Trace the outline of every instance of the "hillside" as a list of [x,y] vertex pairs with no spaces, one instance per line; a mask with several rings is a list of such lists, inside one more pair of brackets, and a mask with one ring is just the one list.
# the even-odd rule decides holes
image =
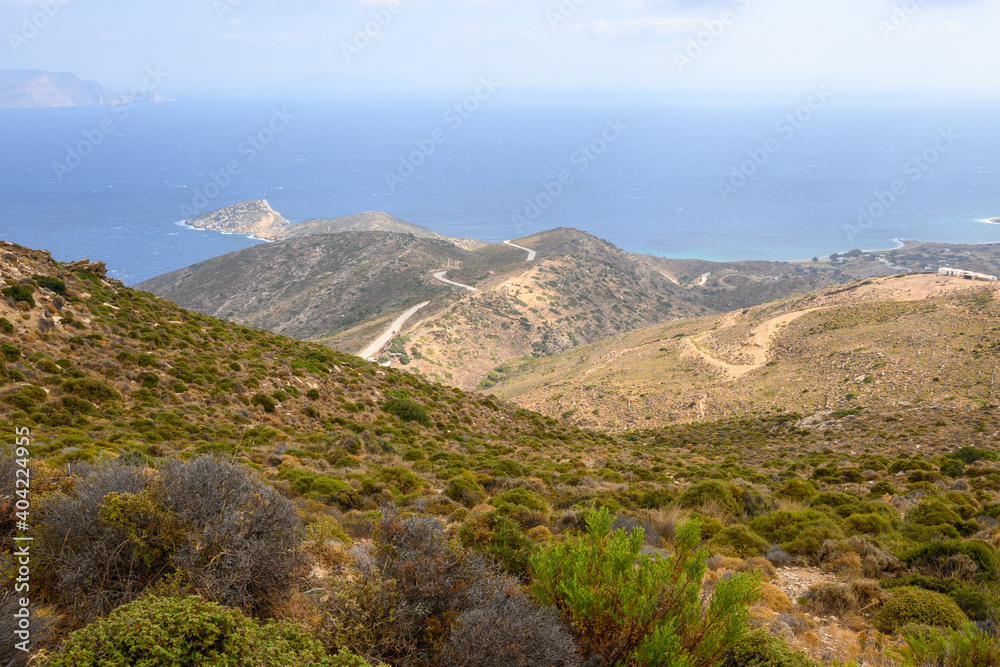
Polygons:
[[[702,601],[749,572],[760,573],[764,595],[725,603],[739,625],[719,648],[724,659],[748,655],[760,665],[800,649],[795,665],[818,667],[820,658],[895,666],[883,646],[900,645],[909,599],[931,607],[937,635],[972,620],[988,631],[1000,620],[1000,461],[1000,423],[992,387],[1000,331],[995,286],[914,276],[856,283],[732,314],[657,325],[661,338],[633,348],[651,329],[617,336],[624,362],[593,381],[614,392],[626,377],[642,391],[647,350],[685,344],[716,361],[675,362],[655,351],[650,359],[675,387],[719,381],[723,367],[754,366],[726,383],[769,401],[735,403],[723,419],[708,405],[704,421],[613,434],[586,430],[490,397],[462,392],[319,346],[198,314],[106,278],[100,262],[57,263],[47,253],[0,242],[0,434],[28,452],[0,455],[0,501],[12,508],[19,460],[32,467],[29,526],[18,526],[11,510],[0,516],[0,553],[10,564],[17,535],[32,534],[32,659],[49,650],[53,666],[98,667],[94,652],[110,643],[165,656],[183,641],[204,641],[191,625],[192,607],[207,627],[224,604],[230,615],[212,631],[251,621],[262,637],[226,643],[232,653],[285,655],[282,664],[446,666],[457,652],[474,664],[516,664],[528,650],[533,664],[580,665],[593,639],[567,619],[582,616],[564,599],[543,610],[532,592],[576,582],[528,563],[579,541],[595,518],[621,530],[595,543],[628,541],[636,551],[613,573],[615,559],[596,553],[590,572],[607,574],[615,584],[593,588],[612,601],[630,576],[642,576],[653,600],[670,591],[670,569],[648,570],[673,558],[691,558],[695,620]],[[610,280],[619,255],[599,242],[563,231],[520,240],[524,246],[587,257]],[[828,386],[858,393],[846,410],[796,414],[781,410],[781,390]],[[14,632],[14,569],[0,583],[6,631]],[[487,289],[496,275],[447,274]],[[884,386],[904,398],[922,387],[924,396],[888,403]],[[761,333],[771,352],[740,343]],[[714,558],[684,554],[691,539]],[[534,362],[560,369],[564,355]],[[4,659],[25,657],[0,647]],[[588,664],[611,666],[597,654]],[[259,627],[257,618],[283,622]]]
[[431,271],[466,262],[477,263],[477,256],[447,242],[405,235],[370,232],[345,232],[321,236],[312,236],[261,245],[205,261],[142,283],[136,288],[153,292],[182,306],[225,319],[303,339],[324,337],[356,325],[361,321],[402,310],[451,290],[433,279]]
[[[258,246],[197,264],[136,285],[187,308],[298,338],[322,342],[342,351],[356,353],[373,341],[400,312],[426,301],[430,304],[410,323],[401,341],[412,360],[410,368],[437,380],[468,389],[476,388],[497,366],[515,357],[547,355],[615,334],[697,312],[691,296],[660,273],[633,260],[629,254],[577,230],[558,229],[517,241],[537,253],[530,263],[525,251],[504,244],[481,244],[470,250],[449,241],[384,232],[347,232],[299,238]],[[476,291],[460,290],[436,277],[444,269],[443,280],[475,287]]]
[[[110,89],[96,82],[82,80],[70,73],[56,73],[34,70],[0,69],[0,108],[47,108],[129,104],[134,102],[132,95]],[[146,91],[146,98],[142,102],[163,102],[169,100],[152,91]]]
[[480,275],[465,269],[448,272],[452,279],[478,286],[478,292],[454,295],[452,303],[444,310],[413,325],[398,341],[413,360],[409,367],[439,381],[467,389],[493,382],[509,361],[527,356],[543,357],[654,323],[684,317],[699,312],[691,297],[662,274],[634,261],[631,256],[606,242],[576,230],[562,228],[515,240],[518,245],[537,251],[536,259],[528,263],[522,250],[515,266]]
[[551,358],[536,360],[517,367],[491,393],[551,415],[565,415],[578,424],[620,429],[717,419],[771,408],[804,414],[851,409],[860,404],[888,409],[926,403],[996,400],[1000,321],[997,285],[924,274],[860,281],[726,314],[672,323],[625,334]]

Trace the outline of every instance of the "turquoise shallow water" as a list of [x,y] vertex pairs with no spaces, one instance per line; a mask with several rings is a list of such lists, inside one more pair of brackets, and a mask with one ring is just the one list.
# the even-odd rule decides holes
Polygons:
[[504,97],[502,90],[472,105],[464,97],[372,101],[191,99],[123,111],[105,108],[0,111],[0,202],[0,238],[51,250],[58,259],[103,259],[114,275],[129,283],[256,243],[244,237],[193,231],[176,224],[191,214],[262,196],[292,222],[377,209],[448,235],[499,241],[558,226],[575,226],[635,252],[721,260],[805,258],[850,250],[894,247],[897,238],[973,244],[1000,241],[1000,227],[982,221],[1000,215],[1000,134],[989,108],[976,105],[911,109],[831,101],[804,112],[801,103],[741,106],[652,103],[610,99],[600,104],[544,104]]

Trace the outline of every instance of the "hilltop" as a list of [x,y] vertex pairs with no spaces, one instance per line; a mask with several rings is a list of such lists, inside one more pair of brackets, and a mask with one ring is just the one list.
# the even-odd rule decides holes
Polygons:
[[164,102],[169,100],[150,90],[143,90],[144,98],[138,101],[134,94],[112,90],[94,81],[85,81],[70,73],[55,73],[37,70],[0,69],[0,108],[41,108],[116,105],[132,104],[138,102]]

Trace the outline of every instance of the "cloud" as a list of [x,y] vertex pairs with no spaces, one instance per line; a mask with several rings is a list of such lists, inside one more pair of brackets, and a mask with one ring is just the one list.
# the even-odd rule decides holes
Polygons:
[[570,32],[591,37],[603,41],[660,41],[678,38],[702,27],[703,22],[699,19],[680,17],[673,18],[646,17],[616,21],[597,20],[585,23],[570,24],[567,28]]

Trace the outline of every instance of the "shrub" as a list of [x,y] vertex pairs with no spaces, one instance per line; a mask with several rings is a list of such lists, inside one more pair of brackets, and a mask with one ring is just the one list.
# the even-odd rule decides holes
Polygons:
[[996,581],[1000,576],[1000,555],[994,547],[981,540],[947,540],[934,542],[918,548],[906,554],[903,559],[910,565],[919,569],[931,571],[942,566],[947,559],[960,555],[964,555],[973,562],[978,570],[978,578],[985,582]]
[[472,474],[460,474],[450,479],[444,491],[444,495],[452,500],[470,508],[482,502],[487,497],[482,487]]
[[548,545],[531,560],[536,580],[533,589],[541,604],[558,608],[568,618],[584,649],[585,657],[599,656],[606,664],[623,663],[633,665],[687,664],[707,665],[718,663],[744,633],[748,615],[747,606],[760,595],[756,576],[739,574],[719,582],[705,610],[702,606],[700,592],[705,570],[705,553],[696,550],[701,530],[695,521],[678,526],[675,555],[655,558],[643,553],[643,530],[609,532],[614,517],[605,509],[587,516],[587,532],[562,544]]
[[977,587],[952,579],[933,578],[917,574],[903,576],[897,579],[887,581],[886,585],[894,587],[907,586],[920,588],[948,595],[953,599],[962,611],[974,621],[994,621],[1000,619],[1000,599],[986,589]]
[[869,489],[869,497],[875,496],[880,497],[887,495],[894,496],[898,495],[898,490],[890,483],[884,480],[877,482]]
[[301,524],[294,506],[249,469],[219,458],[203,456],[189,461],[170,461],[162,467],[162,504],[185,524],[184,539],[172,555],[172,563],[202,595],[227,606],[235,607],[259,616],[268,616],[291,591],[294,571],[300,563],[299,538]]
[[67,287],[64,281],[53,276],[41,275],[34,275],[33,279],[40,288],[49,289],[57,294],[65,297],[68,293]]
[[582,664],[577,655],[577,645],[556,611],[534,605],[523,595],[510,596],[502,594],[493,596],[483,604],[460,614],[456,619],[440,656],[440,664],[444,667],[508,667],[515,665],[522,667],[575,667]]
[[203,597],[264,616],[288,595],[298,558],[299,520],[291,504],[247,469],[209,456],[164,464],[160,474],[118,462],[98,467],[80,466],[71,493],[51,496],[38,512],[38,555],[46,588],[73,616],[86,622],[133,600],[152,586],[169,580],[176,585],[199,592]]
[[7,361],[12,363],[20,360],[22,353],[19,347],[8,343],[0,344],[0,352]]
[[873,625],[880,631],[887,634],[894,634],[899,628],[908,623],[915,623],[958,630],[965,625],[969,620],[950,597],[939,593],[916,588],[901,588],[896,591],[894,595],[872,618]]
[[13,334],[15,330],[13,323],[5,317],[0,317],[0,332],[7,334]]
[[1000,645],[995,638],[984,632],[971,628],[960,631],[934,628],[930,631],[914,626],[912,631],[902,633],[906,646],[892,651],[901,659],[903,667],[965,667],[995,665],[1000,664]]
[[[521,592],[516,580],[504,575],[474,552],[463,551],[450,541],[437,520],[422,516],[401,517],[393,509],[384,509],[380,516],[374,534],[377,546],[359,567],[358,576],[336,580],[329,602],[323,605],[324,620],[320,635],[327,646],[347,646],[373,660],[385,660],[394,664],[435,665],[435,657],[447,644],[453,628],[457,628],[455,643],[449,651],[450,664],[475,664],[476,648],[468,646],[470,632],[483,617],[501,627],[515,623],[496,608],[504,598],[511,601],[510,609],[527,618],[545,616]],[[511,642],[526,641],[533,636],[549,643],[540,646],[506,647],[502,655],[517,655],[519,650],[530,657],[529,666],[553,655],[551,646],[557,643],[559,629],[550,623],[548,627],[539,627],[536,635],[514,635]],[[574,665],[571,649],[558,664]],[[467,626],[455,623],[466,614],[477,610],[483,613],[465,617]],[[529,632],[523,625],[516,632]]]
[[892,531],[892,526],[889,521],[877,514],[853,514],[844,519],[841,525],[844,533],[849,536],[862,534],[871,535],[881,535]]
[[679,500],[681,506],[687,508],[698,508],[707,503],[715,502],[733,515],[739,515],[742,508],[736,500],[730,487],[726,482],[709,478],[694,485],[682,493]]
[[718,533],[706,543],[705,548],[711,552],[745,558],[762,555],[769,545],[768,541],[752,532],[746,525],[738,524],[724,529]]
[[18,284],[10,286],[0,290],[0,294],[8,297],[17,302],[26,302],[30,307],[35,308],[35,302],[32,295],[32,290],[30,286]]
[[62,390],[66,393],[73,395],[96,404],[100,404],[112,400],[119,400],[121,397],[120,393],[104,381],[96,378],[86,377],[69,379],[62,384]]
[[245,665],[264,667],[297,667],[305,664],[318,665],[351,664],[331,662],[319,644],[292,623],[260,625],[237,611],[193,596],[183,598],[146,597],[116,609],[109,616],[73,633],[54,656],[46,663],[47,667],[104,667],[110,665],[145,667],[173,667],[177,665],[200,665],[206,667],[233,667]]
[[779,510],[750,521],[749,527],[756,533],[778,544],[789,554],[807,556],[815,558],[826,540],[843,538],[843,534],[838,526],[825,514],[813,509],[800,511]]
[[800,502],[805,502],[816,496],[818,492],[812,484],[804,480],[797,478],[789,480],[776,494],[787,499]]
[[405,398],[391,398],[382,405],[382,410],[387,413],[395,416],[405,422],[413,421],[428,427],[431,425],[425,408],[411,399]]
[[726,667],[820,667],[820,663],[816,662],[803,653],[792,651],[785,642],[761,629],[751,629],[732,647]]
[[258,393],[251,398],[251,405],[256,405],[261,407],[265,412],[270,414],[275,412],[276,408],[276,403],[273,398],[264,394]]
[[459,532],[459,537],[464,547],[475,549],[500,565],[505,571],[516,576],[524,576],[527,571],[529,559],[535,548],[534,542],[525,534],[518,523],[498,511],[483,514],[478,514],[466,521]]

